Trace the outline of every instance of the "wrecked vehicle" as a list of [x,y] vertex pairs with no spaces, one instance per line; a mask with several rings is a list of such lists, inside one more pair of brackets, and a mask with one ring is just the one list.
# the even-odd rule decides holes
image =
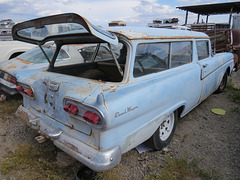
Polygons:
[[16,41],[12,41],[12,40],[8,38],[12,36],[7,36],[1,35],[0,38],[0,62],[2,62],[13,58],[25,52],[26,51],[31,49],[35,47],[34,45],[27,43]]
[[[30,72],[34,72],[43,70],[48,68],[49,63],[56,49],[55,43],[50,42],[45,44],[41,47],[36,47],[18,56],[10,61],[7,61],[0,63],[0,89],[6,92],[11,95],[17,94],[18,92],[16,88],[17,86],[17,82],[20,77],[18,72],[23,71]],[[66,64],[70,65],[71,64],[81,63],[90,61],[96,47],[96,44],[89,44],[87,45],[66,45],[62,46],[56,60],[56,66],[60,66]],[[104,58],[107,58],[105,54],[109,54],[109,50],[106,45],[100,47],[98,54],[97,59],[100,60]],[[41,49],[41,48],[44,50],[44,54]]]
[[[35,72],[18,72],[20,77],[17,83],[19,92],[23,95],[23,105],[18,108],[16,115],[21,119],[27,122],[30,127],[38,130],[42,138],[51,139],[56,146],[95,171],[102,171],[111,169],[120,162],[122,154],[145,142],[157,151],[168,145],[172,137],[179,117],[183,117],[213,92],[222,92],[226,86],[227,76],[231,75],[233,67],[233,53],[220,53],[213,56],[211,52],[211,43],[209,38],[205,33],[167,29],[159,29],[143,27],[116,27],[103,30],[91,24],[84,18],[76,14],[70,13],[45,17],[17,24],[13,28],[13,38],[22,41],[42,45],[49,41],[54,41],[56,45],[56,50],[49,63],[48,69]],[[55,66],[56,59],[62,46],[72,44],[84,44],[97,43],[98,45],[90,61],[83,63],[59,66]],[[45,36],[35,37],[26,36],[25,30],[32,28],[41,31],[42,28],[48,29],[53,24],[63,24],[67,24],[75,28],[62,32],[45,34]],[[111,59],[96,61],[99,48],[102,43],[107,43],[110,51]]]
[[21,54],[35,47],[36,46],[34,46],[30,44],[17,41],[0,41],[0,54],[1,54],[0,58],[0,62],[2,62],[13,58],[16,57]]

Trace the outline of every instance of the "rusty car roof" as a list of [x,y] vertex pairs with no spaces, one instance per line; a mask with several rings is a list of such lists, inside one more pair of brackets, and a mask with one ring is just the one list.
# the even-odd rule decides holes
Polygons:
[[118,34],[122,35],[131,40],[136,39],[196,39],[201,38],[199,39],[208,38],[210,37],[204,33],[192,31],[185,30],[167,29],[163,28],[159,28],[139,27],[135,27],[128,26],[124,27],[110,27],[106,29],[107,31]]

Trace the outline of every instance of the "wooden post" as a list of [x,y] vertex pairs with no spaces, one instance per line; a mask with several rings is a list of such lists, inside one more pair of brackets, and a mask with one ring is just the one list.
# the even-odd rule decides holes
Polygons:
[[233,7],[232,7],[230,12],[229,21],[229,26],[231,29],[231,25],[232,15]]
[[188,13],[188,11],[186,11],[185,24],[186,25],[187,25]]
[[208,21],[209,15],[207,15],[206,19],[206,23],[208,23]]
[[197,24],[199,24],[200,13],[199,15],[198,13]]

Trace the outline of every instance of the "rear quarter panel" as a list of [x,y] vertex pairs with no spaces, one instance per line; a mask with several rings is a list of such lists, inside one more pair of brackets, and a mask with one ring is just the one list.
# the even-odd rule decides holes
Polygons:
[[[189,111],[199,100],[201,92],[200,73],[200,67],[195,63],[188,64],[161,72],[140,77],[135,79],[129,83],[120,83],[111,86],[107,84],[102,87],[104,101],[107,113],[109,114],[107,121],[107,125],[105,130],[99,132],[100,140],[102,149],[108,149],[115,146],[120,145],[123,153],[133,148],[148,139],[156,130],[166,116],[180,107],[184,105],[184,111]],[[96,94],[91,94],[93,95],[85,100],[86,103],[91,103],[91,97],[96,97]]]

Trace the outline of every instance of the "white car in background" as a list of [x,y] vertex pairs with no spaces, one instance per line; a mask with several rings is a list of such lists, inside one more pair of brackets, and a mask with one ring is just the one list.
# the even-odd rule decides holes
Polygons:
[[13,58],[23,53],[28,50],[32,49],[33,48],[37,46],[35,45],[18,41],[13,41],[11,36],[1,35],[0,38],[0,62],[2,62]]

